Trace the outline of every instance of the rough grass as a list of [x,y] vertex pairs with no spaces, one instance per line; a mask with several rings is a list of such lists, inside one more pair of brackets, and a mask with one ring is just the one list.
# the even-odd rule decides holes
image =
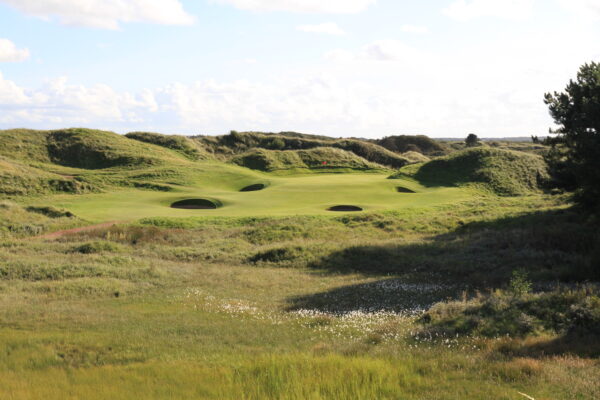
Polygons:
[[[600,392],[597,362],[588,354],[547,357],[533,347],[551,346],[528,339],[493,340],[467,337],[420,337],[414,320],[418,310],[461,292],[465,281],[486,285],[492,271],[506,281],[514,265],[545,265],[552,259],[572,265],[588,252],[583,229],[576,244],[563,243],[582,223],[556,199],[540,197],[523,198],[488,198],[476,202],[356,215],[219,218],[150,218],[137,225],[122,225],[63,236],[56,240],[7,238],[0,247],[0,349],[0,398],[151,398],[280,399],[429,398],[518,399],[520,391],[536,398],[595,399]],[[28,221],[67,223],[67,219],[28,212],[14,203],[3,202],[0,211],[16,225]],[[543,340],[552,341],[562,338],[547,333]],[[476,267],[465,274],[465,261]],[[447,275],[436,275],[446,267]]]
[[87,169],[99,169],[115,167],[133,167],[157,165],[175,157],[156,148],[137,141],[130,140],[115,133],[85,129],[68,129],[70,130],[52,131],[47,136],[47,149],[52,162],[66,166]]
[[[521,337],[532,335],[569,335],[573,338],[579,335],[594,335],[600,338],[600,300],[598,288],[591,286],[583,289],[566,289],[547,292],[517,294],[510,291],[497,290],[488,295],[479,295],[470,300],[439,303],[433,306],[421,319],[429,333],[441,333],[449,336],[462,335],[480,335],[488,337],[498,337],[502,336]],[[591,350],[591,354],[600,355],[600,347]]]
[[[400,135],[398,136],[391,136],[380,139],[374,140],[375,143],[391,151],[399,153],[416,153],[427,156],[441,156],[450,153],[452,149],[440,142],[423,135]],[[402,155],[408,158],[406,154]]]
[[325,171],[338,169],[357,170],[375,170],[382,169],[382,166],[370,162],[348,151],[327,147],[321,147],[308,150],[287,151],[269,150],[258,149],[240,155],[233,158],[231,162],[244,167],[264,171],[298,170],[302,169],[325,170]]
[[165,147],[181,153],[193,160],[207,159],[209,156],[206,152],[200,145],[198,141],[194,141],[184,136],[176,135],[164,135],[156,133],[144,132],[132,132],[125,135],[128,138]]
[[271,134],[256,132],[233,132],[228,135],[213,137],[196,137],[195,139],[214,152],[229,157],[233,154],[239,154],[255,149],[296,151],[297,150],[308,150],[316,148],[335,148],[347,151],[370,162],[393,168],[399,168],[409,163],[407,159],[376,144],[364,140],[348,139],[336,139],[328,137],[290,133]]
[[[503,285],[517,268],[527,270],[532,280],[544,282],[592,280],[598,264],[598,228],[568,207],[563,197],[549,197],[532,191],[527,197],[500,197],[483,191],[461,188],[427,188],[411,180],[394,181],[379,173],[268,175],[217,161],[194,161],[176,150],[120,137],[128,148],[93,146],[117,157],[129,150],[146,158],[158,154],[157,163],[125,163],[102,169],[69,168],[40,159],[25,165],[70,179],[83,178],[105,192],[79,195],[17,196],[0,204],[0,398],[17,399],[191,398],[240,399],[429,399],[520,399],[519,391],[537,399],[597,399],[600,395],[599,368],[589,335],[572,341],[559,329],[546,329],[537,337],[491,339],[466,336],[421,335],[416,318],[434,303]],[[577,315],[581,322],[598,309],[581,298],[562,307],[534,294],[523,307],[541,320],[561,321],[542,313]],[[216,210],[174,210],[168,205],[182,198],[222,198],[224,206]],[[39,234],[119,218],[127,223],[48,238]],[[360,204],[366,212],[351,214],[327,213],[326,208],[336,204]],[[244,194],[240,189],[258,182],[268,182],[268,190]],[[133,182],[170,187],[169,191],[132,189]],[[93,134],[70,142],[87,144],[111,135]],[[285,140],[327,140],[288,133]],[[228,157],[248,151],[227,146]],[[25,159],[27,150],[17,146],[15,152]],[[397,193],[398,185],[418,193]],[[218,154],[218,137],[210,147]]]
[[460,185],[472,183],[477,183],[500,195],[521,195],[539,191],[548,177],[547,166],[541,157],[527,153],[481,147],[461,151],[442,158],[436,159],[419,166],[408,167],[392,177],[410,176],[427,185]]

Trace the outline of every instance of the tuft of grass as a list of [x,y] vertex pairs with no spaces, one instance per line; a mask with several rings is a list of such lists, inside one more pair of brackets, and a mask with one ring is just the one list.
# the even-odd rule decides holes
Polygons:
[[71,251],[84,254],[93,254],[105,252],[119,252],[123,250],[123,248],[117,244],[113,242],[105,241],[93,241],[80,245],[76,247]]
[[164,147],[178,152],[193,160],[209,159],[209,157],[205,150],[203,149],[198,141],[194,141],[184,136],[176,135],[165,135],[156,133],[144,132],[132,132],[125,134],[126,137],[131,139]]
[[40,207],[32,206],[26,207],[26,211],[41,214],[51,218],[63,218],[61,217],[72,218],[76,216],[68,210],[59,209],[55,207],[51,206],[44,206]]
[[447,335],[478,335],[489,337],[509,336],[514,337],[524,337],[529,335],[552,334],[591,334],[600,336],[600,299],[598,289],[592,287],[583,289],[561,290],[532,294],[525,292],[515,293],[513,289],[507,292],[497,290],[486,296],[479,296],[467,301],[451,301],[436,304],[421,317],[421,322],[425,324],[427,332],[437,332]]

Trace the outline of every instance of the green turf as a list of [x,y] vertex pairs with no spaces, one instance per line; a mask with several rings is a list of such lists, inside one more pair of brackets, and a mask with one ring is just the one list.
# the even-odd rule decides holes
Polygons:
[[[256,174],[256,182],[251,182],[247,176],[240,176],[225,185],[218,174],[210,177],[215,181],[207,181],[196,186],[177,187],[177,191],[167,192],[140,190],[117,190],[106,193],[88,194],[76,196],[66,195],[57,195],[31,201],[31,205],[42,205],[51,204],[69,210],[81,218],[92,221],[106,221],[111,220],[128,221],[146,217],[230,216],[309,215],[319,215],[330,214],[326,209],[332,206],[341,204],[358,206],[367,211],[390,210],[411,207],[447,204],[472,198],[477,192],[462,188],[426,188],[408,180],[388,180],[386,174],[347,173],[349,174],[316,174],[293,176],[275,176],[264,174]],[[170,208],[171,203],[188,198],[205,198],[219,200],[224,205],[216,210],[183,210]],[[253,192],[239,192],[246,185],[241,182],[255,183],[268,182],[269,186],[264,190]],[[398,193],[396,189],[399,185],[412,189],[417,193],[411,194]]]

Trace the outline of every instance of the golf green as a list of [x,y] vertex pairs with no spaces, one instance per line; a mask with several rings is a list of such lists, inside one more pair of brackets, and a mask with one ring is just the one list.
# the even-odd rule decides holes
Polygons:
[[[264,190],[244,192],[232,185],[224,186],[223,182],[207,183],[196,186],[179,186],[174,192],[162,192],[133,189],[114,190],[108,193],[88,194],[76,196],[68,195],[55,195],[31,203],[34,204],[50,204],[70,210],[78,216],[87,220],[97,222],[113,220],[125,221],[148,217],[232,216],[309,215],[331,214],[329,208],[340,204],[356,206],[366,211],[397,209],[406,207],[425,206],[451,203],[471,198],[475,192],[469,189],[452,187],[426,188],[412,181],[393,179],[387,179],[388,174],[369,173],[348,173],[346,174],[317,174],[278,176],[266,174],[262,177],[257,177],[257,183],[268,182],[268,186]],[[170,208],[173,203],[188,199],[207,199],[221,203],[221,207],[214,209],[184,209]],[[416,193],[400,193],[396,190],[400,184]]]

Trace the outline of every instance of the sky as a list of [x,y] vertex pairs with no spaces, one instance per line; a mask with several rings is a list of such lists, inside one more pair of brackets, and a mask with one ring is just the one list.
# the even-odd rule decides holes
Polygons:
[[226,133],[230,131],[294,131],[341,137],[380,137],[398,134],[424,134],[434,137],[463,137],[472,132],[481,137],[545,135],[553,124],[542,98],[545,92],[562,90],[583,63],[600,60],[600,0],[72,0],[0,0],[0,129],[17,128],[52,129],[70,127],[86,127],[120,132],[143,131],[192,135]]

